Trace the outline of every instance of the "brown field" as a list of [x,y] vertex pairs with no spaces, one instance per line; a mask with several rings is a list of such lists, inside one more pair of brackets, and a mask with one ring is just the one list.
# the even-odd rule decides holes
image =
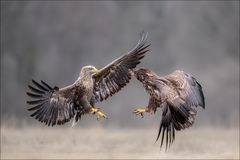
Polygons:
[[102,159],[126,158],[143,159],[167,159],[165,158],[175,159],[179,158],[184,159],[239,159],[239,129],[195,129],[195,128],[186,130],[182,132],[177,132],[176,139],[169,151],[165,152],[163,148],[161,152],[159,148],[159,143],[154,143],[156,136],[156,130],[150,129],[124,129],[96,128],[81,128],[78,126],[75,128],[51,128],[43,127],[41,128],[25,127],[19,129],[2,126],[1,129],[1,159],[52,159],[54,158],[59,159]]

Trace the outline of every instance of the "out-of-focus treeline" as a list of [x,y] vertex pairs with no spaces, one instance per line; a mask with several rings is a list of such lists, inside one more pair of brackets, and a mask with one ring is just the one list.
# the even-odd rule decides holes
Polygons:
[[[45,81],[52,85],[56,85],[60,87],[73,83],[77,78],[82,66],[90,64],[100,68],[134,47],[138,40],[140,31],[144,30],[149,33],[148,40],[151,44],[149,53],[142,61],[141,66],[149,68],[161,75],[167,74],[177,69],[183,70],[193,75],[202,85],[206,100],[206,110],[198,108],[198,114],[195,126],[204,126],[235,127],[239,126],[239,1],[233,1],[226,2],[220,1],[203,2],[185,1],[120,2],[108,1],[97,2],[71,1],[51,1],[47,2],[35,1],[1,1],[1,115],[2,123],[6,123],[12,120],[19,122],[24,121],[28,123],[41,124],[30,118],[26,103],[27,98],[26,94],[27,86],[32,79]],[[110,118],[97,123],[94,116],[84,116],[80,125],[99,123],[103,125],[121,127],[134,127],[146,125],[158,125],[161,113],[159,110],[154,117],[146,115],[144,119],[131,114],[135,108],[144,107],[148,104],[148,95],[143,89],[139,82],[133,79],[130,84],[105,102],[97,104]]]

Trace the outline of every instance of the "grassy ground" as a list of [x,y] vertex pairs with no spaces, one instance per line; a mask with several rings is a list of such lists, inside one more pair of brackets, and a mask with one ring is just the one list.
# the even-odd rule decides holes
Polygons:
[[160,151],[159,147],[159,143],[154,143],[156,136],[156,130],[150,129],[122,129],[124,130],[105,128],[82,128],[78,126],[75,128],[49,128],[45,127],[39,128],[28,127],[18,128],[14,128],[3,126],[1,128],[1,159],[16,159],[20,158],[25,159],[48,159],[52,158],[63,159],[71,159],[75,158],[80,159],[95,158],[100,159],[102,158],[107,159],[122,158],[147,159],[154,158],[158,159],[162,158],[164,159],[168,158],[173,159],[181,158],[188,159],[212,159],[210,158],[219,159],[239,159],[239,129],[234,129],[229,130],[221,129],[189,129],[182,132],[177,132],[176,139],[169,151],[165,152],[164,150]]

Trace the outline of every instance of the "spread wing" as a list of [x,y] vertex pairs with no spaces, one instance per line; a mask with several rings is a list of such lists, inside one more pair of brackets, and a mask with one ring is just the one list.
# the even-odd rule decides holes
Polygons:
[[140,61],[145,55],[149,50],[147,49],[150,45],[151,44],[146,45],[147,34],[146,34],[142,32],[140,35],[141,38],[135,48],[131,50],[131,51],[115,60],[100,70],[97,74],[93,75],[94,80],[95,78],[94,93],[95,97],[95,101],[101,101],[106,99],[110,96],[117,92],[127,84],[131,78],[131,75],[130,70],[136,67],[140,62]]
[[53,88],[46,83],[42,81],[41,80],[41,84],[33,80],[32,80],[34,87],[30,85],[28,86],[31,91],[32,92],[27,92],[27,95],[32,99],[26,102],[30,105],[34,106],[28,109],[28,110],[34,112],[30,115],[39,121],[44,123],[49,126],[50,125],[54,125],[58,124],[59,125],[64,124],[64,123],[69,121],[74,115],[74,107],[73,98],[74,94],[73,89],[74,91],[74,87],[73,85],[60,89],[57,87]]
[[[172,143],[173,143],[175,136],[175,129],[177,130],[181,130],[190,127],[194,123],[196,112],[197,111],[192,108],[192,106],[200,106],[204,108],[205,108],[205,104],[204,97],[201,85],[199,84],[195,78],[188,74],[182,71],[176,71],[164,77],[168,82],[169,80],[168,86],[177,91],[176,94],[178,95],[174,95],[174,98],[170,98],[163,108],[162,117],[158,134],[157,139],[157,141],[160,136],[161,133],[162,135],[161,144],[161,148],[164,140],[164,136],[166,136],[166,149]],[[168,93],[166,92],[166,94],[170,94]]]
[[176,71],[164,77],[170,81],[178,92],[182,100],[184,100],[187,106],[200,106],[204,108],[205,108],[205,101],[201,85],[197,81],[194,77],[189,74],[188,74],[183,71]]

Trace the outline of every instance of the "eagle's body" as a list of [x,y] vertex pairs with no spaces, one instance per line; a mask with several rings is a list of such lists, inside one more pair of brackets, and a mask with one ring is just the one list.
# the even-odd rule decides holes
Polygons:
[[190,127],[194,122],[196,111],[193,107],[201,106],[201,107],[205,108],[204,96],[201,85],[197,81],[194,77],[182,71],[177,70],[170,74],[163,77],[158,76],[157,74],[152,71],[148,69],[140,68],[142,69],[135,70],[134,73],[135,77],[142,83],[145,89],[150,95],[149,103],[146,109],[139,109],[135,110],[135,114],[141,114],[143,117],[143,112],[156,112],[157,108],[162,108],[162,118],[159,131],[157,138],[157,141],[162,132],[162,136],[161,145],[162,147],[164,137],[166,134],[166,147],[172,143],[175,137],[175,130],[181,130]]
[[95,107],[95,103],[102,101],[106,99],[116,93],[122,88],[130,81],[131,77],[131,70],[137,66],[148,51],[149,45],[145,45],[147,36],[146,34],[142,33],[141,38],[135,48],[131,50],[131,51],[115,60],[100,70],[98,70],[93,66],[86,66],[82,68],[79,77],[73,84],[63,88],[53,87],[42,81],[41,80],[41,84],[33,80],[32,81],[35,87],[29,85],[29,89],[33,92],[27,92],[28,96],[34,99],[26,102],[31,105],[35,105],[34,107],[27,109],[34,112],[31,116],[48,125],[57,125],[63,124],[68,121],[74,116],[73,125],[80,119],[82,115],[88,113],[97,114],[98,118],[107,117]]

